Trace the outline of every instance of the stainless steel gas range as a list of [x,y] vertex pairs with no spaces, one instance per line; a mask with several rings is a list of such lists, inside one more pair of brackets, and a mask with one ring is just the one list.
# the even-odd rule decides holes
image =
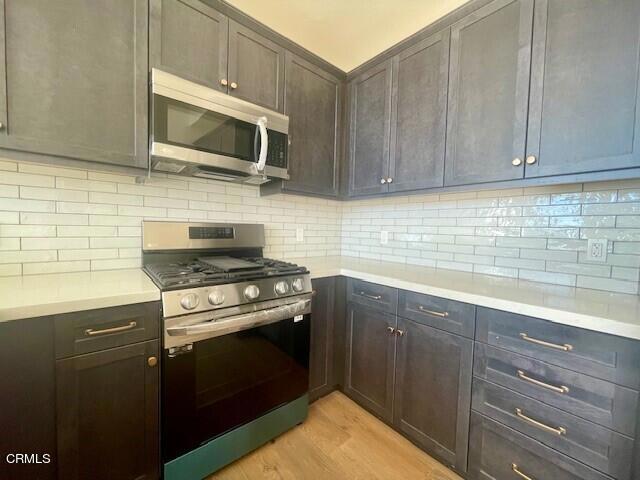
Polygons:
[[309,273],[305,267],[263,257],[264,229],[262,225],[170,222],[143,222],[143,269],[162,291],[163,331],[164,352],[162,362],[162,449],[165,479],[180,478],[202,478],[303,420],[307,411],[308,371],[311,298],[312,293]]

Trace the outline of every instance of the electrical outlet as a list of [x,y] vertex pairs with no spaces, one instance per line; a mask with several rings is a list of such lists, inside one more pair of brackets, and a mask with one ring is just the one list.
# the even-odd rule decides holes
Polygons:
[[607,254],[607,239],[589,239],[587,247],[587,260],[594,262],[606,262]]
[[389,238],[389,232],[384,230],[383,229],[380,233],[380,244],[384,245],[388,244]]
[[296,240],[297,242],[301,242],[304,241],[304,230],[302,227],[298,227],[297,229],[296,227]]

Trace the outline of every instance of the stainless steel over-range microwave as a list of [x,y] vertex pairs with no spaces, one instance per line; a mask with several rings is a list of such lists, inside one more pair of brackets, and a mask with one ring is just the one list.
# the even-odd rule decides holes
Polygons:
[[287,116],[236,98],[157,69],[152,69],[151,139],[151,168],[156,171],[213,179],[255,184],[265,183],[272,178],[288,179],[287,167],[288,159],[288,132],[289,120]]

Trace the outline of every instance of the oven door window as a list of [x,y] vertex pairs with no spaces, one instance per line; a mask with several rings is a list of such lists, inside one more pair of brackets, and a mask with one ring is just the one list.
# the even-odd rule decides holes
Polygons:
[[295,322],[291,319],[195,343],[191,352],[170,358],[165,351],[163,393],[164,452],[165,462],[177,457],[226,432],[247,423],[276,408],[305,394],[308,389],[309,322],[307,315],[302,322]]

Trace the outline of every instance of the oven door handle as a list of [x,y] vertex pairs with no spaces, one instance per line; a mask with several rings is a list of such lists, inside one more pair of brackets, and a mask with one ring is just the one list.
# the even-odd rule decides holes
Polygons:
[[302,314],[309,313],[311,301],[310,299],[304,299],[292,303],[269,309],[261,310],[233,316],[225,317],[216,320],[194,325],[171,327],[166,328],[166,333],[170,336],[186,336],[206,334],[210,338],[253,328],[273,323]]

